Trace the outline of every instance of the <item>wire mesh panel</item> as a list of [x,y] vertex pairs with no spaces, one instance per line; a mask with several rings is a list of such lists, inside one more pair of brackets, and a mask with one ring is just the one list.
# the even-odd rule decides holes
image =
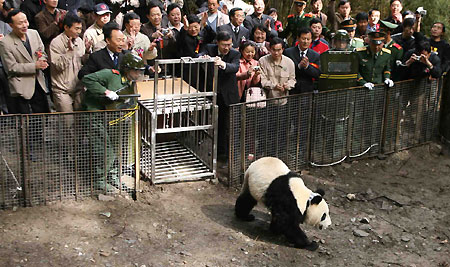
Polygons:
[[230,167],[229,165],[230,186],[237,187],[242,183],[243,178],[243,174],[248,166],[255,160],[263,157],[270,156],[279,158],[285,162],[291,169],[298,170],[307,164],[309,130],[309,126],[312,98],[312,94],[306,94],[233,105],[230,110]]
[[423,79],[421,80],[412,80],[396,83],[395,87],[389,90],[386,110],[385,125],[385,133],[384,152],[387,153],[404,149],[431,141],[437,132],[437,128],[439,109],[440,89],[442,84],[442,80],[433,80]]
[[351,95],[351,101],[349,106],[350,110],[350,118],[351,122],[349,131],[348,133],[350,142],[348,145],[349,157],[353,158],[361,156],[366,156],[375,155],[379,153],[381,149],[382,135],[382,130],[384,115],[386,89],[384,85],[376,85],[372,91],[364,87],[355,88],[348,91]]
[[0,119],[0,196],[0,208],[5,208],[22,205],[24,204],[23,175],[23,165],[24,163],[23,158],[21,132],[22,118],[19,116],[1,116]]
[[182,58],[184,59],[157,60],[154,68],[163,70],[161,74],[156,74],[154,79],[147,82],[147,90],[141,91],[139,87],[143,88],[144,84],[138,85],[138,90],[143,96],[139,102],[140,107],[142,148],[141,167],[142,173],[154,183],[172,182],[198,179],[208,176],[215,176],[216,166],[216,138],[217,120],[216,91],[217,67],[212,59],[200,59]]
[[[133,195],[135,191],[135,123],[134,110],[119,110],[115,111],[21,115],[0,117],[0,121],[10,130],[8,134],[2,135],[2,159],[0,184],[2,189],[0,198],[3,207],[9,207],[20,204],[31,205],[38,205],[57,200],[70,199],[78,199],[95,195],[101,193],[107,194],[124,192]],[[17,188],[22,187],[22,194],[14,194],[14,184]]]
[[337,163],[343,160],[347,157],[347,143],[348,129],[350,121],[352,103],[354,103],[352,92],[348,90],[331,91],[321,92],[315,95],[314,94],[313,115],[311,138],[311,163],[318,166]]

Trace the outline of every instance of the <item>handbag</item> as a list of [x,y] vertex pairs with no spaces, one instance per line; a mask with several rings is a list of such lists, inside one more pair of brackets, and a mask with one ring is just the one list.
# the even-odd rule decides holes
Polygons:
[[263,101],[267,99],[266,93],[264,89],[257,87],[251,87],[246,90],[246,102],[252,102],[259,101],[256,103],[247,104],[248,107],[263,108],[267,107],[266,106],[266,101]]

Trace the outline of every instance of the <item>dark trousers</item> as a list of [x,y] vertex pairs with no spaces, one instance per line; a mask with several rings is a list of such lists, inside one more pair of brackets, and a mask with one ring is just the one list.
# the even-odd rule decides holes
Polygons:
[[223,98],[221,94],[217,94],[217,104],[219,108],[218,115],[218,141],[217,148],[218,156],[221,157],[228,158],[229,146],[229,106],[225,104]]
[[10,114],[21,114],[44,113],[49,113],[50,111],[46,93],[44,91],[41,87],[38,82],[36,82],[35,91],[31,99],[28,100],[20,96],[14,97],[10,97],[10,100],[8,104],[8,109]]

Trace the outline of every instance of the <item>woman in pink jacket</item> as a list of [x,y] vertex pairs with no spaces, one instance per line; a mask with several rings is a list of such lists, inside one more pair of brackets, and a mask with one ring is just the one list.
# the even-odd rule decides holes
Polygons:
[[245,102],[245,90],[252,87],[260,87],[260,72],[258,64],[258,61],[254,59],[255,54],[256,50],[256,46],[254,42],[250,41],[245,41],[240,45],[239,49],[241,54],[240,65],[239,69],[236,75],[237,75],[239,94],[241,98],[242,102]]

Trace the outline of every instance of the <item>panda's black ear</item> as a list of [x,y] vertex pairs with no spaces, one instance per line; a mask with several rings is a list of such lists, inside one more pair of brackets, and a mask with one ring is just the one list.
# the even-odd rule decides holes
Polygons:
[[317,189],[316,192],[317,193],[321,195],[323,197],[325,193],[323,189]]
[[322,200],[322,196],[318,195],[317,195],[311,200],[311,204],[319,204]]

